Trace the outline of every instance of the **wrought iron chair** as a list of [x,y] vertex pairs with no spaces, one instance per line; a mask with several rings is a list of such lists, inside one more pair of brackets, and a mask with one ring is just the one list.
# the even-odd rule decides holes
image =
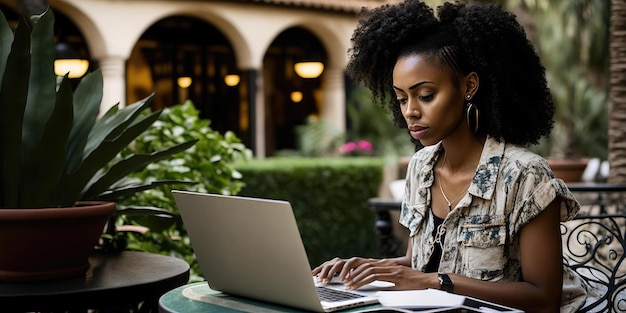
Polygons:
[[625,261],[626,235],[626,215],[620,214],[612,215],[603,215],[589,216],[579,215],[574,220],[561,224],[561,231],[563,242],[563,260],[565,264],[582,276],[600,296],[594,303],[588,303],[579,312],[626,312],[626,265]]

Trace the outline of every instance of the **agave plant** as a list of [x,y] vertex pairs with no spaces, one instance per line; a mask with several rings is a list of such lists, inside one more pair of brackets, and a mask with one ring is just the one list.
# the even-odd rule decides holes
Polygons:
[[26,208],[71,207],[79,200],[102,200],[115,201],[127,194],[175,182],[171,181],[158,181],[146,184],[120,186],[119,182],[131,172],[143,169],[146,165],[187,149],[195,144],[195,139],[148,154],[136,154],[117,161],[117,154],[159,118],[160,111],[144,114],[150,107],[152,96],[120,109],[117,104],[98,118],[103,91],[103,80],[100,70],[87,74],[73,91],[68,76],[58,77],[54,74],[55,46],[53,30],[54,16],[50,8],[44,14],[31,17],[30,22],[24,18],[20,19],[15,32],[10,28],[4,15],[0,14],[0,208]]

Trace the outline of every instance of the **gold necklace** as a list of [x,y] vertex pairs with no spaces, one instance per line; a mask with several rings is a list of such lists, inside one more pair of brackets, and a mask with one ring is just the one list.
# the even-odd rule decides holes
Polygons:
[[[438,182],[439,187],[442,195],[447,203],[450,212],[452,209],[452,204],[457,202],[466,193],[467,189],[465,190],[452,201],[449,200],[443,189],[441,182],[441,177],[439,177]],[[445,165],[447,158],[447,153],[444,152],[444,159],[440,167],[440,170]],[[468,188],[469,190],[469,185]]]

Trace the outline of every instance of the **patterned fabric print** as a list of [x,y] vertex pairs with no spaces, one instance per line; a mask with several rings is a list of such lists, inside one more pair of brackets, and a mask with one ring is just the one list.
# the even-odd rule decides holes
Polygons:
[[[562,180],[556,179],[543,158],[523,148],[487,137],[478,167],[467,192],[445,219],[443,225],[447,228],[439,272],[450,272],[485,281],[521,281],[520,254],[518,232],[549,205],[557,197],[561,198],[561,221],[571,220],[579,210],[579,205]],[[431,190],[434,180],[434,167],[442,150],[441,143],[420,149],[413,157],[408,167],[405,192],[399,222],[409,229],[412,247],[412,267],[423,271],[431,256],[432,236],[434,225],[430,206],[432,197]],[[564,286],[561,312],[569,312],[580,307],[586,299],[586,287],[583,281],[568,269],[564,269]]]

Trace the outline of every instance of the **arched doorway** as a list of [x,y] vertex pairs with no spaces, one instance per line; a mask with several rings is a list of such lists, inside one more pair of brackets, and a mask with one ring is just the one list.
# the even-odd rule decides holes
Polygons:
[[155,91],[154,109],[158,109],[191,100],[200,112],[200,117],[211,120],[211,127],[219,132],[232,131],[247,144],[246,117],[242,120],[242,91],[247,89],[246,80],[235,66],[235,54],[229,41],[218,29],[206,22],[198,19],[184,16],[172,16],[159,21],[146,30],[133,49],[127,65],[127,103],[134,103]]
[[297,138],[296,127],[306,124],[308,118],[319,115],[321,102],[321,76],[306,78],[301,77],[295,72],[294,65],[299,61],[321,61],[323,65],[326,61],[326,52],[320,40],[308,30],[300,27],[294,27],[286,30],[276,37],[266,52],[263,63],[263,68],[266,114],[265,113],[266,151],[267,155],[271,156],[283,150],[297,150]]

